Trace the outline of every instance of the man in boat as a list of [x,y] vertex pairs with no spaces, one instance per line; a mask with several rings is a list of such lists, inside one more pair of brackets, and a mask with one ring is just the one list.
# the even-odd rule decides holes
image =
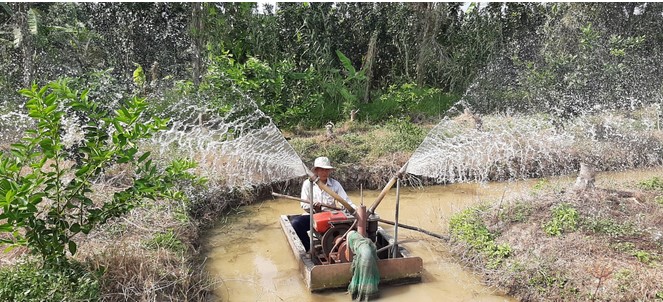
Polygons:
[[[329,177],[334,168],[327,157],[317,157],[314,162],[313,173],[319,178],[321,182],[326,184],[330,189],[336,193],[355,209],[357,208],[351,201],[341,184],[336,180]],[[309,195],[310,193],[311,183],[310,179],[306,179],[302,185],[301,198],[307,200],[313,200],[314,213],[333,210],[325,206],[332,206],[338,208],[336,202],[332,196],[325,192],[315,183],[313,187],[313,198],[311,199]],[[306,250],[310,251],[310,239],[307,232],[310,230],[310,215],[308,215],[310,210],[310,204],[302,202],[301,207],[305,210],[306,214],[293,219],[292,223],[293,227]]]

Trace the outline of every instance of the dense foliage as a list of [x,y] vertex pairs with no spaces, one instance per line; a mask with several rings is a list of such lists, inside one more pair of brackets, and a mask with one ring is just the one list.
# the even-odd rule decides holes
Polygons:
[[68,301],[99,301],[100,291],[98,276],[88,272],[85,268],[80,265],[75,265],[67,268],[49,269],[40,269],[38,263],[31,261],[26,263],[22,263],[12,267],[6,267],[0,268],[0,277],[3,281],[3,285],[0,288],[0,300],[5,301],[47,301],[51,302]]
[[[459,3],[277,3],[276,7],[244,3],[5,3],[0,10],[0,88],[6,96],[35,82],[45,83],[62,76],[90,76],[105,71],[120,79],[130,79],[135,66],[142,66],[146,77],[145,92],[154,94],[189,86],[188,92],[213,88],[215,94],[226,85],[236,85],[257,102],[281,127],[303,126],[321,126],[330,121],[348,120],[353,111],[359,119],[376,120],[385,113],[370,109],[387,98],[416,91],[442,101],[435,112],[422,112],[429,116],[439,115],[449,108],[448,101],[466,93],[466,101],[479,111],[540,109],[563,115],[574,114],[573,106],[622,105],[625,98],[651,99],[662,92],[654,73],[662,67],[655,56],[661,51],[660,16],[663,6],[658,3],[490,3],[463,5]],[[397,101],[406,105],[390,108],[387,117],[410,118],[419,109],[404,98]],[[116,83],[121,90],[133,89],[133,82]]]
[[[56,300],[94,299],[99,296],[97,280],[71,265],[68,256],[78,252],[77,238],[129,212],[144,198],[162,197],[194,164],[180,160],[167,167],[155,165],[136,144],[166,126],[167,120],[142,118],[153,116],[178,118],[175,103],[186,101],[189,106],[206,105],[223,114],[243,99],[250,99],[283,130],[302,131],[336,123],[338,139],[321,143],[317,137],[291,141],[298,153],[308,157],[327,155],[335,162],[353,163],[416,149],[427,131],[415,122],[440,120],[459,100],[479,113],[526,111],[542,111],[553,117],[568,118],[591,110],[634,108],[639,104],[661,102],[663,93],[659,72],[663,69],[661,32],[663,3],[363,3],[359,2],[279,3],[275,7],[246,2],[230,3],[15,3],[0,3],[0,128],[6,136],[5,125],[16,121],[3,115],[10,112],[30,118],[36,126],[19,141],[8,139],[0,143],[4,153],[0,157],[0,244],[26,246],[47,264],[44,269],[21,265],[0,272],[6,286],[0,288],[0,297],[9,300],[31,300],[48,296]],[[451,234],[479,253],[490,268],[498,268],[513,258],[517,246],[496,243],[498,236],[472,209],[451,220]],[[579,231],[622,236],[632,234],[630,224],[619,225],[608,219],[582,219],[583,213],[571,206],[549,207],[551,214],[539,228],[556,237]],[[131,184],[109,195],[107,201],[91,200],[92,184],[110,166],[131,165]],[[154,236],[147,244],[151,249],[168,248],[179,254],[187,248],[172,230]],[[649,251],[623,248],[644,263],[651,261]],[[354,133],[359,126],[374,131],[366,139]],[[525,220],[530,209],[524,208],[512,221]],[[661,187],[654,180],[646,186]]]
[[[11,154],[0,154],[0,195],[5,196],[0,203],[2,208],[0,230],[7,235],[0,238],[0,242],[12,246],[26,246],[41,257],[47,266],[60,267],[68,265],[67,252],[74,256],[77,250],[75,236],[80,233],[87,234],[94,228],[110,219],[125,214],[143,199],[161,197],[182,198],[181,193],[173,189],[175,182],[194,177],[185,171],[195,166],[194,162],[177,160],[163,170],[150,158],[150,153],[138,149],[139,140],[150,137],[153,133],[164,128],[167,121],[156,118],[146,121],[143,112],[147,106],[142,98],[133,98],[112,113],[101,105],[99,101],[88,98],[88,91],[72,91],[64,80],[41,87],[33,85],[31,89],[21,90],[21,94],[28,98],[26,104],[28,115],[34,119],[36,128],[28,131],[21,141],[11,145]],[[109,199],[95,202],[92,198],[94,180],[102,176],[105,170],[119,164],[133,167],[131,185],[118,189]]]

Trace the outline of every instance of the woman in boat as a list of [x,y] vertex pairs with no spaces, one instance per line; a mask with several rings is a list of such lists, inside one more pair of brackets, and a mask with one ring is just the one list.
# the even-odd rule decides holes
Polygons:
[[[352,208],[356,209],[356,207],[351,201],[341,184],[336,180],[330,177],[331,172],[335,169],[331,164],[327,157],[317,157],[314,162],[313,173],[318,177],[321,182],[325,184],[347,202]],[[313,187],[313,199],[309,197],[311,185],[311,181],[307,178],[302,185],[301,198],[306,200],[313,200],[314,213],[333,210],[325,206],[331,206],[336,207],[336,202],[333,197],[323,190],[315,183]],[[301,206],[307,214],[294,218],[292,222],[293,227],[306,250],[310,251],[310,239],[307,232],[310,230],[310,215],[308,215],[310,210],[310,204],[302,202]]]

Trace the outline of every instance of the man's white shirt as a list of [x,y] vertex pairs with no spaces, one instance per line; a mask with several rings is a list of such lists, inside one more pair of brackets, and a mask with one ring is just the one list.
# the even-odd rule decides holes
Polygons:
[[[316,184],[314,184],[313,189],[313,202],[319,201],[322,205],[324,210],[332,210],[326,207],[324,206],[333,206],[339,208],[343,208],[343,205],[336,205],[334,198],[324,191]],[[332,191],[336,193],[355,209],[357,207],[352,203],[344,189],[339,182],[332,178],[328,178],[326,184]],[[301,198],[307,200],[311,200],[309,197],[310,191],[311,181],[307,179],[302,185]],[[308,213],[310,205],[307,203],[302,202],[301,207]]]

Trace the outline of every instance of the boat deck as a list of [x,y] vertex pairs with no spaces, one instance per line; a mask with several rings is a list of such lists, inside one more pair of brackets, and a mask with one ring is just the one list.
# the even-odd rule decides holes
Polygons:
[[[305,249],[298,237],[291,223],[291,219],[300,215],[281,215],[280,220],[280,224],[295,258],[299,263],[300,270],[310,291],[319,291],[331,289],[347,288],[352,278],[351,263],[322,264],[316,259],[312,259]],[[412,256],[407,249],[399,245],[398,247],[399,251],[396,258],[389,258],[389,248],[382,252],[378,253],[378,267],[380,274],[380,284],[407,284],[420,282],[423,269],[423,262],[421,258]],[[376,246],[378,250],[383,247],[393,242],[393,238],[381,228],[378,228],[377,235]]]

